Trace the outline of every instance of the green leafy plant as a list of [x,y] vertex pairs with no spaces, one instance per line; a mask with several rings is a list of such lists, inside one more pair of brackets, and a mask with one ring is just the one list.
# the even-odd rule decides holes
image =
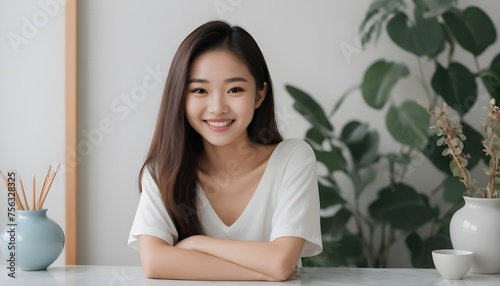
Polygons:
[[487,117],[482,120],[481,129],[486,135],[483,145],[485,154],[490,158],[488,167],[483,169],[489,177],[488,183],[485,188],[478,188],[479,182],[472,177],[468,168],[468,162],[470,155],[463,153],[465,137],[462,130],[462,125],[450,119],[448,115],[446,103],[443,103],[438,113],[435,112],[426,107],[422,101],[418,103],[426,108],[428,112],[435,120],[435,125],[431,127],[440,139],[435,143],[439,146],[444,145],[447,147],[442,153],[443,156],[448,156],[451,158],[450,165],[450,169],[453,175],[458,178],[464,185],[466,189],[465,195],[470,197],[485,198],[496,198],[500,197],[500,110],[495,104],[495,99],[491,99],[489,107],[490,111]]
[[[426,110],[410,99],[401,102],[394,89],[402,80],[413,79],[421,86],[421,92],[431,110],[443,101],[458,114],[462,132],[468,142],[461,150],[471,156],[467,159],[467,168],[472,168],[485,158],[482,145],[483,136],[463,120],[478,99],[478,86],[483,86],[493,99],[500,99],[500,54],[493,58],[489,67],[480,67],[478,58],[496,41],[496,31],[492,21],[482,9],[475,7],[460,9],[455,0],[374,0],[370,6],[360,27],[361,42],[364,48],[378,41],[384,29],[394,44],[416,58],[417,68],[402,62],[385,59],[378,59],[365,70],[361,84],[345,91],[328,114],[307,92],[289,84],[285,87],[295,101],[294,108],[312,125],[304,136],[315,151],[318,161],[326,170],[319,177],[321,207],[325,212],[322,222],[323,240],[325,250],[322,255],[304,261],[305,265],[377,267],[386,267],[388,250],[397,241],[403,238],[411,254],[411,261],[414,267],[433,267],[431,251],[438,248],[451,248],[448,229],[451,217],[455,211],[463,205],[462,194],[467,191],[464,186],[450,171],[448,159],[442,155],[446,146],[436,146],[440,136],[429,132],[430,121]],[[400,147],[395,152],[382,153],[379,149],[379,132],[360,120],[353,120],[340,127],[331,123],[347,97],[357,91],[361,92],[364,102],[370,107],[385,113],[385,124],[388,131]],[[422,154],[443,174],[443,181],[437,182],[434,190],[418,190],[404,180],[415,170],[412,164],[415,157]],[[458,49],[468,52],[473,60],[472,70],[465,64],[457,60],[455,54]],[[447,209],[441,211],[434,202],[440,194],[447,205]],[[376,197],[366,205],[362,197],[371,194]],[[424,70],[434,70],[428,79]],[[372,187],[382,185],[378,190]]]

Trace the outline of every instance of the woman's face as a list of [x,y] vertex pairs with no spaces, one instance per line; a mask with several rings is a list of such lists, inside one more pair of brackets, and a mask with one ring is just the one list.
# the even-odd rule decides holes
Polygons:
[[185,107],[187,119],[190,124],[202,137],[205,144],[211,144],[215,146],[223,146],[248,140],[247,128],[253,117],[255,109],[259,107],[264,99],[267,89],[267,83],[262,90],[256,90],[256,83],[245,63],[229,52],[222,50],[214,50],[202,54],[195,58],[191,66],[186,93],[186,102]]

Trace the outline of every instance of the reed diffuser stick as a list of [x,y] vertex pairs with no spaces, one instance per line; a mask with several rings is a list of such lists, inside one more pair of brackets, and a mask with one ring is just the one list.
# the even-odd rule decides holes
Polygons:
[[32,209],[35,210],[36,206],[36,199],[35,195],[36,191],[36,183],[35,174],[33,174],[32,187]]
[[7,188],[8,186],[8,180],[7,179],[1,171],[0,170],[0,174],[2,177],[6,186]]
[[[16,186],[14,186],[14,196],[15,202],[18,207],[20,210],[24,210],[24,207],[19,197]],[[9,184],[7,179],[1,171],[0,170],[0,175],[1,175],[4,181],[6,188],[9,189]]]
[[24,210],[24,207],[20,199],[19,198],[17,191],[15,189],[14,193],[15,191],[15,200],[17,207],[18,210]]
[[40,204],[48,183],[48,180],[50,176],[51,167],[50,164],[46,174],[45,175],[43,179],[39,194],[38,201],[38,202],[35,209],[37,210],[41,209],[41,205]]
[[[41,210],[48,194],[51,188],[58,171],[60,167],[59,163],[53,172],[52,165],[49,165],[48,169],[41,183],[37,201],[36,177],[33,172],[32,185],[32,204],[31,208],[30,208],[22,180],[19,176],[22,198],[15,185],[14,190],[15,202],[19,210]],[[9,188],[9,181],[0,170],[0,174],[3,179],[8,190]]]
[[45,175],[43,179],[40,187],[40,191],[39,191],[37,204],[39,204],[41,196],[42,196],[46,186],[49,174],[50,168],[49,166],[49,170]]
[[60,165],[59,163],[55,171],[50,175],[49,176],[48,182],[42,196],[42,193],[40,196],[39,204],[39,208],[40,210],[43,206],[44,202],[51,187],[57,173],[60,167]]
[[20,177],[20,181],[21,189],[22,193],[25,206],[26,206],[25,209],[29,210],[29,207],[25,192],[24,186],[21,178]]
[[7,183],[7,179],[1,171],[0,172],[1,177],[2,176],[5,183]]

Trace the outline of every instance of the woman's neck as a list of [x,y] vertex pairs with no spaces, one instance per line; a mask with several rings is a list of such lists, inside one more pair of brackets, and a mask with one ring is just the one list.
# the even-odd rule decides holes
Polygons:
[[199,159],[199,167],[202,172],[208,173],[224,171],[229,172],[236,170],[239,172],[247,172],[252,170],[261,164],[262,159],[261,152],[265,146],[253,142],[246,138],[246,140],[240,140],[229,145],[223,146],[214,146],[207,142],[204,142],[204,149]]

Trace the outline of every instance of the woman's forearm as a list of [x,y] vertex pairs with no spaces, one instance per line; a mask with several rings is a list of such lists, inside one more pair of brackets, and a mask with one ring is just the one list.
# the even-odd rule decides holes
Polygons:
[[145,275],[149,278],[189,280],[260,280],[275,281],[278,279],[241,266],[223,259],[193,250],[189,250],[171,246],[158,238],[146,236],[140,236],[139,243],[141,262]]
[[179,243],[177,247],[194,250],[213,256],[215,256],[266,275],[273,277],[278,280],[284,280],[288,278],[294,270],[304,244],[304,239],[295,237],[287,237],[279,238],[272,242],[243,241],[235,240],[226,240],[199,235],[187,238]]

